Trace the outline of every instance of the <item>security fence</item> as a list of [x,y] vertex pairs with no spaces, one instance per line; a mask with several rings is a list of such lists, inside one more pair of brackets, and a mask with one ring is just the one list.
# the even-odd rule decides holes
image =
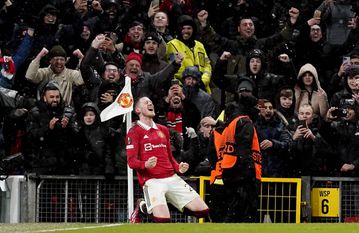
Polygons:
[[355,177],[312,177],[311,182],[311,218],[310,222],[359,222],[359,178]]
[[[29,175],[25,177],[11,176],[0,184],[2,190],[0,191],[1,217],[0,222],[76,222],[101,223],[128,222],[127,177],[116,177],[112,180],[107,180],[101,176],[90,176],[86,177],[72,176],[35,176]],[[261,185],[259,196],[258,218],[260,222],[285,223],[316,222],[359,222],[359,178],[329,177],[303,177],[301,178],[263,178]],[[189,184],[198,191],[211,208],[217,197],[225,203],[225,196],[216,196],[217,190],[222,195],[223,185],[219,184],[209,186],[209,177],[202,176],[185,179]],[[187,217],[172,207],[171,212],[172,222],[198,222],[195,218]],[[134,200],[143,197],[141,189],[135,181]],[[216,212],[211,209],[211,216],[214,221]],[[206,222],[211,220],[202,218],[199,222]],[[149,218],[143,221],[150,222]]]
[[[283,223],[300,223],[301,195],[301,179],[297,178],[262,178],[259,195],[259,199],[258,218],[260,222]],[[200,176],[200,188],[199,192],[201,197],[205,200],[212,199],[206,190],[209,190],[209,177]],[[225,200],[225,196],[219,198]],[[224,185],[220,183],[214,185]],[[202,218],[200,221],[201,222],[205,221]],[[218,192],[216,188],[214,192]],[[212,193],[213,194],[213,189],[211,189]]]
[[[107,180],[100,176],[83,177],[75,176],[29,176],[27,190],[29,198],[28,200],[29,206],[34,205],[28,209],[29,217],[29,222],[76,222],[101,223],[128,222],[127,197],[127,177],[116,177],[112,180]],[[193,220],[175,209],[171,209],[172,219],[173,222],[189,222]],[[142,191],[136,182],[134,186],[134,200],[143,197]]]

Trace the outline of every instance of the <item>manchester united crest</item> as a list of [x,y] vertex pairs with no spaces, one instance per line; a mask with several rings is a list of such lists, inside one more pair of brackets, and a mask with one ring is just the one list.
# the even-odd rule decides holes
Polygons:
[[132,96],[128,93],[121,93],[117,101],[120,106],[124,108],[127,108],[131,106],[133,102],[133,100]]
[[163,132],[159,131],[158,130],[157,135],[161,138],[165,138],[165,136]]

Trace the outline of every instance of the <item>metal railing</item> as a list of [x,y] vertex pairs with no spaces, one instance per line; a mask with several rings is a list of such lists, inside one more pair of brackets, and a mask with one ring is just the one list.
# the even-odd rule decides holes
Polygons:
[[[260,222],[300,223],[301,197],[301,179],[297,178],[262,178],[259,196],[259,203],[258,213]],[[199,194],[205,201],[208,194],[205,190],[208,190],[209,182],[210,177],[203,176],[199,177],[200,183]],[[200,223],[204,221],[203,219],[200,219]]]
[[[7,181],[7,192],[3,191],[0,196],[1,202],[1,222],[86,222],[97,223],[128,222],[127,183],[127,177],[116,177],[112,180],[107,180],[101,176],[35,176],[29,175],[21,179],[21,182],[11,183],[14,178],[10,176]],[[289,222],[293,223],[306,222],[359,222],[359,178],[333,177],[304,177],[300,178],[263,178],[260,190],[259,199],[258,216],[261,222]],[[200,196],[208,203],[215,198],[212,194],[213,186],[209,186],[209,177],[202,176],[185,179],[194,189],[199,191]],[[186,216],[173,208],[171,210],[172,222],[197,222],[197,220]],[[143,197],[141,189],[135,181],[134,192],[134,199]],[[221,184],[216,187],[223,188]],[[146,218],[144,222],[150,222]],[[198,222],[204,222],[203,218]]]

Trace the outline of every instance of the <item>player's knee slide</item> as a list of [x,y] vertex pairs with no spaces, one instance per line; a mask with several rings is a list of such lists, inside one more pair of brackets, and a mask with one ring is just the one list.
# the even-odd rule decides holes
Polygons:
[[209,210],[208,208],[203,210],[197,211],[192,211],[188,209],[186,209],[184,210],[184,214],[197,217],[197,218],[201,218],[206,217],[209,215]]
[[155,223],[170,223],[171,219],[169,218],[165,218],[152,216],[154,217],[152,218]]

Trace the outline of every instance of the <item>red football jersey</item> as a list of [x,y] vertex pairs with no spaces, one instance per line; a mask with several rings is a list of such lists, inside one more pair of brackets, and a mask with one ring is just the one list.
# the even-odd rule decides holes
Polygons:
[[[126,143],[127,159],[129,167],[136,170],[139,182],[142,187],[147,179],[156,178],[166,178],[171,176],[178,172],[179,172],[179,165],[173,156],[171,151],[169,130],[164,126],[153,123],[152,128],[139,121],[137,121],[136,125],[131,128],[128,133],[126,139]],[[155,167],[150,169],[145,168],[145,162],[152,156],[157,156],[157,163]]]

